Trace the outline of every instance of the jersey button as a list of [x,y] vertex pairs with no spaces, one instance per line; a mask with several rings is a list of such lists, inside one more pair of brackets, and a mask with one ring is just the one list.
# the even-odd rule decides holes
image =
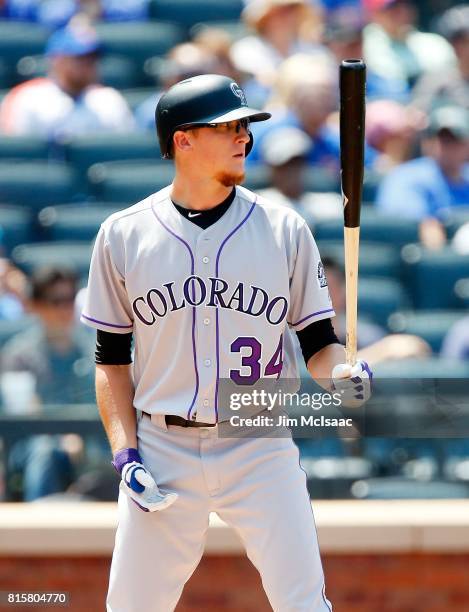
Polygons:
[[202,260],[205,264],[209,263],[210,260],[209,257],[205,256],[205,258],[204,256]]
[[204,362],[204,365],[208,367],[211,365],[211,361],[210,359],[206,359]]
[[206,407],[210,406],[209,405],[209,401],[210,400],[206,399],[203,401],[203,405]]
[[210,324],[210,320],[209,318],[205,318],[203,321],[204,325],[208,325]]

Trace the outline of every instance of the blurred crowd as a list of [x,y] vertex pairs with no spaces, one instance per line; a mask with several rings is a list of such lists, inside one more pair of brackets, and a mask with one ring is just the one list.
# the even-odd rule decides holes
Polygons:
[[[0,262],[0,387],[3,413],[43,412],[58,404],[93,403],[93,337],[77,324],[81,288],[86,284],[85,275],[64,265],[60,257],[47,266],[23,266],[13,247],[21,241],[2,227],[2,210],[31,207],[29,195],[11,189],[10,165],[20,164],[23,148],[27,159],[76,171],[80,180],[69,200],[86,211],[115,202],[87,188],[93,169],[74,167],[67,147],[86,138],[122,137],[118,154],[112,143],[98,161],[143,166],[151,163],[155,177],[167,175],[159,162],[154,121],[155,106],[161,93],[178,81],[200,73],[224,73],[240,82],[252,106],[261,106],[273,114],[270,121],[253,125],[254,147],[247,161],[247,185],[281,205],[293,207],[307,219],[320,245],[338,318],[334,322],[339,337],[344,338],[344,295],[342,262],[333,241],[340,238],[342,207],[339,178],[340,160],[338,67],[343,59],[364,57],[367,67],[367,94],[363,228],[365,267],[370,266],[368,308],[360,309],[359,339],[361,354],[374,365],[400,359],[469,364],[469,317],[463,315],[469,300],[469,5],[440,1],[430,13],[426,3],[409,0],[252,0],[203,3],[205,15],[196,0],[118,0],[0,0],[0,40],[10,26],[45,40],[42,51],[25,58],[0,56],[0,141],[0,179],[0,236],[4,257]],[[33,436],[14,444],[6,471],[21,473],[23,499],[33,499],[65,490],[75,478],[74,470],[85,455],[82,439],[64,436]],[[60,194],[45,211],[31,210],[29,242],[47,242],[48,230],[65,202]],[[136,138],[154,138],[152,154],[126,153]],[[394,292],[394,301],[375,305],[380,288]],[[415,326],[408,322],[418,310],[435,312]],[[41,154],[32,154],[28,138],[45,143]],[[106,457],[106,447],[96,440],[94,449]],[[391,259],[402,255],[404,261],[394,269]],[[405,275],[419,266],[419,278]],[[135,203],[122,196],[121,207]],[[397,225],[408,228],[400,238]],[[386,254],[389,263],[377,265]]]

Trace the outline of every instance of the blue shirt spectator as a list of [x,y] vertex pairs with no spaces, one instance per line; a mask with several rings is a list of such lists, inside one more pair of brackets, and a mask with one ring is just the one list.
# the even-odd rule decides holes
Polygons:
[[382,212],[395,215],[396,214],[422,221],[428,217],[441,218],[447,209],[456,206],[469,204],[469,166],[467,162],[469,142],[469,116],[466,110],[458,107],[443,107],[435,111],[432,115],[426,141],[422,145],[427,152],[426,156],[405,163],[397,167],[386,176],[378,190],[377,205]]
[[[327,124],[323,124],[314,135],[310,135],[311,139],[311,146],[305,156],[307,163],[337,171],[340,166],[340,134],[338,130]],[[251,125],[254,138],[254,145],[252,150],[247,159],[248,164],[265,162],[262,152],[262,147],[263,141],[266,135],[280,128],[289,127],[297,128],[303,130],[303,127],[299,119],[291,112],[287,112],[271,121],[269,126],[265,126],[259,123],[255,123]],[[372,166],[378,154],[370,147],[366,146],[365,155],[365,162],[367,166]]]
[[[340,138],[339,133],[327,125],[323,125],[311,140],[311,146],[305,157],[309,163],[323,166],[333,168],[337,167],[339,163],[340,149]],[[302,126],[298,118],[291,112],[287,112],[286,114],[271,121],[271,125],[267,127],[256,124],[251,125],[254,137],[254,145],[252,151],[247,159],[248,163],[264,162],[262,151],[262,144],[266,135],[280,128],[291,127],[302,129]]]
[[77,13],[88,13],[90,17],[107,21],[136,21],[147,20],[149,15],[149,0],[97,0],[93,2],[83,2],[79,0],[6,0],[4,10],[6,16],[13,20],[36,22],[55,29],[65,26],[70,19]]
[[404,163],[389,173],[380,186],[377,199],[377,206],[382,212],[414,219],[423,219],[427,217],[441,217],[444,210],[454,206],[469,204],[469,164],[464,165],[460,182],[452,182],[443,172],[441,168],[435,160],[429,157],[424,157]]
[[135,125],[133,116],[124,98],[116,89],[99,85],[98,61],[102,48],[102,44],[94,28],[90,26],[88,19],[77,17],[64,28],[53,33],[47,42],[46,53],[48,61],[48,76],[32,79],[13,88],[4,98],[0,107],[0,131],[10,135],[36,134],[47,137],[50,141],[61,142],[65,138],[80,134],[104,132],[128,132],[133,130]]

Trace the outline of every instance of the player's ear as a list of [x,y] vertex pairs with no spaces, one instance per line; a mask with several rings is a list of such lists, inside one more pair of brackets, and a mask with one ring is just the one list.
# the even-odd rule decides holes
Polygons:
[[193,143],[192,131],[189,130],[185,131],[181,130],[177,130],[173,136],[173,148],[175,153],[178,150],[183,151],[187,151],[193,148],[192,141]]

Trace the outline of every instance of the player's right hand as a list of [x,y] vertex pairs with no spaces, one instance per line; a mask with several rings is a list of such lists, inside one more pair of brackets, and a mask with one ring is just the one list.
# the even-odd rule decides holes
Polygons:
[[155,481],[143,464],[138,450],[134,448],[125,448],[115,453],[113,461],[113,465],[121,477],[120,489],[131,498],[140,509],[146,512],[150,512],[164,509],[170,506],[178,497],[176,493],[163,494],[159,489]]

